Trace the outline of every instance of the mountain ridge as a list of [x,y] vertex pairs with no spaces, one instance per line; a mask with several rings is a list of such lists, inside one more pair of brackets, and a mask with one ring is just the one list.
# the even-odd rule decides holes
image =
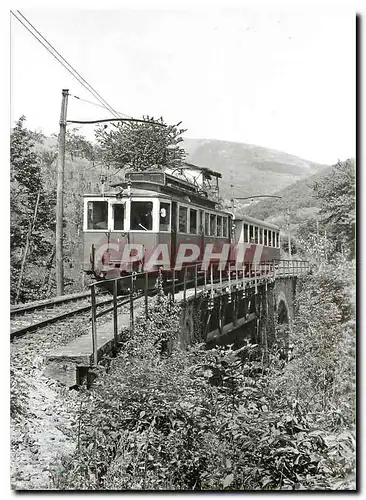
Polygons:
[[207,139],[197,139],[185,138],[182,144],[187,153],[187,161],[203,167],[207,167],[220,173],[222,177],[220,184],[221,196],[225,199],[263,194],[273,194],[298,180],[312,175],[330,166],[303,159],[288,153],[256,145],[236,142]]

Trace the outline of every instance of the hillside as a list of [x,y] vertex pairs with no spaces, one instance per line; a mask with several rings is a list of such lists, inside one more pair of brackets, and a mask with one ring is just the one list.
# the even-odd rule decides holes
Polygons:
[[234,197],[242,197],[260,194],[273,194],[301,179],[305,178],[323,170],[326,166],[302,159],[296,156],[264,147],[242,143],[215,140],[199,139],[192,139],[186,138],[183,143],[188,155],[188,161],[201,166],[208,167],[221,173],[223,178],[220,183],[221,195],[224,199],[231,199],[230,183],[234,185],[233,190]]
[[288,209],[291,230],[295,233],[299,225],[314,217],[318,211],[318,200],[313,197],[313,192],[312,185],[330,173],[333,167],[329,166],[316,173],[298,181],[274,193],[282,198],[278,199],[264,199],[260,201],[243,204],[237,203],[235,208],[239,212],[243,212],[254,217],[279,225],[283,230],[286,226],[286,214]]

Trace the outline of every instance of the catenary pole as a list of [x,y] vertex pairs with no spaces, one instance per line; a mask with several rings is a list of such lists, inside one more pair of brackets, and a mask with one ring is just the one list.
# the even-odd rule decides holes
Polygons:
[[288,208],[287,211],[287,223],[288,241],[288,245],[289,259],[292,260],[292,256],[291,241],[290,221],[290,213]]
[[67,106],[69,93],[68,89],[62,89],[62,99],[60,121],[60,128],[58,144],[57,184],[56,218],[56,291],[58,297],[64,294],[64,278],[63,255],[63,201],[64,179],[65,153],[66,129]]

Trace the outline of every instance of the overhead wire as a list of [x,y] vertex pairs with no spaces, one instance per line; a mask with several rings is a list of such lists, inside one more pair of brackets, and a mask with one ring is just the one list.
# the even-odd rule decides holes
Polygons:
[[32,28],[52,49],[71,69],[77,76],[78,80],[81,84],[80,79],[89,87],[89,92],[101,102],[106,106],[103,106],[115,116],[118,114],[115,111],[101,95],[81,76],[76,70],[52,45],[32,24],[18,9],[17,11],[18,13]]
[[[87,90],[92,94],[94,98],[100,102],[102,106],[107,110],[114,116],[118,119],[118,114],[108,103],[73,67],[51,44],[28,20],[20,11],[17,11],[22,18],[29,24],[36,33],[34,33],[12,10],[11,13],[27,30],[62,66]],[[42,38],[44,42],[40,39]]]
[[[74,97],[76,99],[81,100],[79,101],[85,102],[98,107],[104,108],[104,106],[93,102],[79,97],[72,94],[69,94],[70,97]],[[115,111],[121,116],[123,116],[127,118],[132,118],[132,116],[128,115],[118,111]]]

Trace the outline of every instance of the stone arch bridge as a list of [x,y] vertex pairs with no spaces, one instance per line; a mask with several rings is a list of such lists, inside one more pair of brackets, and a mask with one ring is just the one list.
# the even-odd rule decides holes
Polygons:
[[261,277],[241,283],[233,282],[231,286],[216,287],[195,297],[191,296],[183,300],[180,342],[183,348],[196,342],[205,342],[209,345],[231,343],[240,346],[244,339],[251,339],[252,342],[267,346],[271,346],[276,339],[276,330],[279,325],[291,324],[296,312],[296,298],[298,294],[301,281],[297,273],[285,274],[279,273],[275,276]]
[[[301,283],[300,277],[309,271],[308,263],[297,261],[279,261],[270,268],[265,267],[258,275],[249,277],[243,272],[241,278],[237,272],[229,273],[224,280],[220,274],[220,282],[214,282],[213,278],[203,286],[198,286],[197,268],[195,276],[195,287],[187,289],[184,281],[184,289],[176,293],[173,287],[172,299],[182,304],[180,337],[178,340],[183,348],[197,342],[205,342],[208,346],[218,344],[233,344],[239,348],[249,338],[252,343],[259,344],[265,348],[270,347],[276,339],[276,334],[282,330],[277,326],[290,324],[295,315],[296,299]],[[117,314],[117,302],[115,302],[113,321],[96,326],[96,306],[92,306],[92,323],[91,334],[82,335],[64,346],[55,349],[47,354],[45,374],[70,387],[78,385],[91,367],[96,366],[97,362],[107,353],[114,352],[122,342],[123,332],[127,329],[133,329],[134,308],[132,299],[129,312],[121,312]],[[145,314],[148,314],[147,295],[145,293]]]

